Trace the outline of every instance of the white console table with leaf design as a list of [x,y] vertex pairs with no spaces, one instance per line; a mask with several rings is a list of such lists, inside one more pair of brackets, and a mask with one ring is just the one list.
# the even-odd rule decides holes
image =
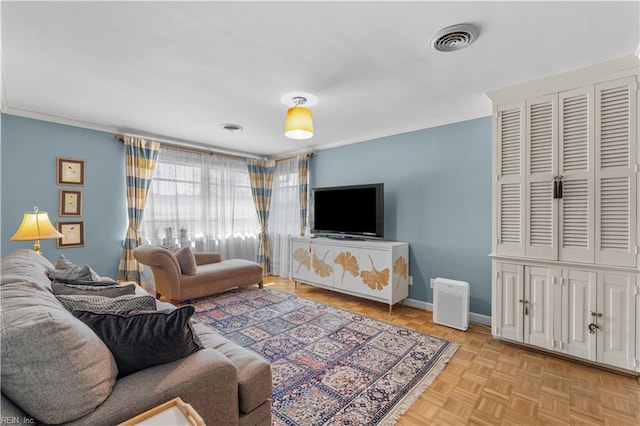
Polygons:
[[408,297],[409,266],[408,261],[408,243],[376,240],[344,240],[324,238],[292,237],[291,277],[294,281],[369,299],[389,304],[390,314],[393,305]]

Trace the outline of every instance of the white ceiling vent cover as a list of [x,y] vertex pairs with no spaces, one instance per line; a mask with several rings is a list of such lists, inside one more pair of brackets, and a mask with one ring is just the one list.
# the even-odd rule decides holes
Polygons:
[[449,52],[462,49],[468,46],[477,39],[480,30],[475,26],[471,24],[459,24],[444,28],[435,34],[430,40],[431,45],[435,50],[443,52]]

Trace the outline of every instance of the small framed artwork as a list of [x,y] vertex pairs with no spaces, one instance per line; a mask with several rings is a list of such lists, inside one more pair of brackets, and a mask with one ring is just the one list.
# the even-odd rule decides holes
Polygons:
[[75,221],[73,222],[57,222],[57,230],[64,235],[57,240],[57,247],[62,248],[79,247],[84,246],[84,221]]
[[83,160],[74,159],[58,157],[57,160],[57,185],[72,185],[85,186],[85,161]]
[[82,190],[60,190],[60,210],[59,212],[60,216],[82,216]]

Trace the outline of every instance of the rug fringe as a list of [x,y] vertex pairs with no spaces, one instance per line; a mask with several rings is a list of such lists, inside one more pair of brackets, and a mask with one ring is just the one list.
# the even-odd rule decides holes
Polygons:
[[380,422],[379,425],[384,426],[390,426],[395,425],[414,403],[427,389],[446,366],[461,345],[450,342],[450,346],[442,353],[437,363],[405,396]]

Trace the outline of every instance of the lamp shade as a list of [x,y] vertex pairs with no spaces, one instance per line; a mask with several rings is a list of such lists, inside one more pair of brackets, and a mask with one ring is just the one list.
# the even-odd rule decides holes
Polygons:
[[16,241],[35,240],[34,246],[34,250],[39,253],[39,239],[52,239],[64,237],[63,235],[55,229],[51,223],[47,212],[41,212],[36,210],[35,212],[27,212],[24,214],[22,222],[15,234],[9,240]]
[[289,108],[287,114],[285,124],[285,136],[292,139],[307,139],[313,137],[313,126],[311,110],[305,107],[299,106],[294,106],[296,107]]

